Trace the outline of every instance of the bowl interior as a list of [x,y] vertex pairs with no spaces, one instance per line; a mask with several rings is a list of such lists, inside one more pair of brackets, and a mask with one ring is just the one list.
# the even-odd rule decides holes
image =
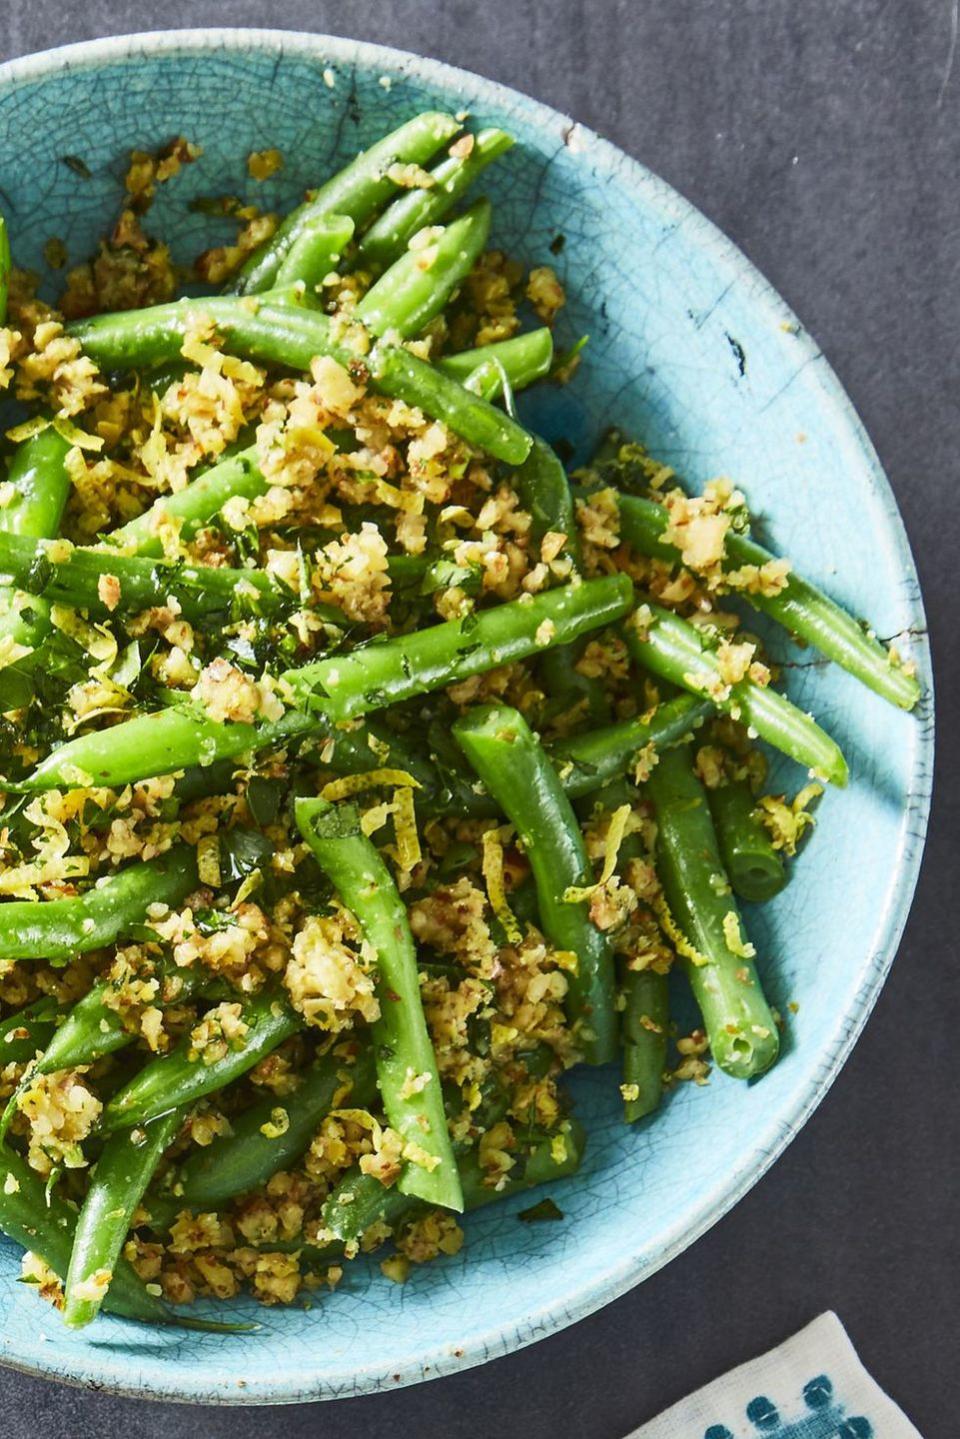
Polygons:
[[[204,146],[203,158],[162,189],[148,223],[185,260],[229,231],[188,208],[195,197],[230,193],[285,207],[332,168],[421,107],[468,110],[478,123],[502,123],[521,143],[489,173],[482,187],[495,203],[495,242],[527,262],[555,264],[570,296],[557,330],[560,347],[587,332],[591,343],[574,385],[526,398],[526,417],[552,439],[567,438],[579,455],[613,421],[637,436],[695,486],[718,474],[731,475],[747,492],[764,538],[887,637],[923,629],[916,575],[891,493],[848,401],[813,343],[744,257],[669,188],[596,137],[519,95],[444,66],[352,42],[265,32],[192,33],[84,45],[0,69],[0,131],[6,136],[0,190],[18,262],[43,270],[43,243],[54,234],[67,242],[72,262],[84,257],[117,208],[127,153],[182,133]],[[305,1312],[235,1305],[263,1324],[254,1335],[214,1336],[149,1331],[104,1318],[89,1335],[74,1336],[17,1280],[19,1252],[0,1244],[1,1360],[40,1372],[150,1395],[241,1402],[339,1397],[430,1377],[528,1343],[613,1298],[682,1250],[734,1202],[787,1142],[824,1092],[869,1011],[893,954],[913,888],[927,809],[931,722],[891,710],[838,671],[774,639],[792,697],[815,713],[845,747],[854,777],[848,792],[825,795],[815,836],[779,900],[747,916],[769,992],[788,1018],[784,1056],[771,1075],[748,1087],[715,1074],[706,1088],[679,1087],[652,1124],[632,1131],[621,1125],[615,1073],[585,1073],[571,1085],[591,1139],[581,1176],[554,1189],[563,1223],[518,1223],[519,1198],[467,1219],[467,1243],[458,1257],[423,1267],[400,1289],[363,1262],[348,1267],[341,1287]],[[245,155],[270,145],[282,149],[286,168],[264,185],[248,179]],[[774,769],[784,786],[798,788],[804,776],[786,763]],[[904,640],[926,674],[924,641]],[[89,179],[66,161],[83,159]]]

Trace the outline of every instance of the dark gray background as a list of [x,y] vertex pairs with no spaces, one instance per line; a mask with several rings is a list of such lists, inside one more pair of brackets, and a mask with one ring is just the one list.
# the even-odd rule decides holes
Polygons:
[[956,935],[960,811],[956,594],[960,297],[960,61],[955,0],[275,0],[270,8],[255,0],[87,0],[66,10],[62,0],[0,0],[0,58],[101,35],[181,25],[263,24],[357,36],[439,57],[523,90],[591,125],[666,178],[728,232],[774,283],[818,338],[856,403],[897,491],[919,565],[934,642],[941,741],[932,833],[913,913],[896,965],[869,1026],[826,1102],[775,1168],[706,1238],[645,1285],[574,1328],[487,1367],[390,1395],[287,1410],[203,1410],[89,1394],[0,1371],[0,1430],[6,1439],[141,1439],[249,1439],[279,1424],[287,1439],[394,1439],[498,1435],[500,1439],[551,1439],[558,1433],[613,1439],[720,1372],[772,1345],[830,1306],[840,1314],[867,1364],[930,1439],[954,1439],[958,1432],[956,1156],[960,1139],[956,1093]]

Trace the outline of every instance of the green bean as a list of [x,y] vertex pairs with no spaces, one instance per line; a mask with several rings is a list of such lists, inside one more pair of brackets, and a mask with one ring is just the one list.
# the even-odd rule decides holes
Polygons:
[[[56,1193],[48,1194],[42,1182],[12,1150],[0,1146],[0,1231],[41,1258],[62,1281],[68,1274],[77,1214]],[[112,1281],[103,1308],[122,1317],[157,1324],[175,1324],[182,1328],[221,1332],[240,1327],[181,1317],[148,1292],[130,1264],[120,1256],[114,1267]]]
[[783,858],[774,848],[769,834],[756,814],[756,801],[748,780],[733,780],[708,790],[711,812],[725,869],[736,893],[746,901],[759,902],[773,898],[784,887],[787,877]]
[[151,392],[159,397],[164,395],[171,385],[180,383],[191,368],[190,363],[182,358],[168,363],[154,369],[145,371],[139,378],[140,383],[148,388]]
[[[9,467],[7,477],[9,500],[0,510],[0,536],[49,537],[56,535],[70,487],[65,461],[70,446],[52,426],[48,426],[18,446]],[[50,629],[48,605],[29,595],[4,587],[0,591],[0,637],[8,637],[14,644],[36,649]],[[4,676],[3,709],[12,709],[28,704],[33,692],[32,683],[10,670]]]
[[174,1111],[137,1130],[122,1132],[109,1137],[99,1158],[78,1218],[65,1286],[64,1322],[73,1329],[85,1326],[95,1318],[112,1285],[113,1277],[134,1213],[167,1147],[172,1143],[184,1119],[183,1112]]
[[741,720],[762,738],[800,764],[839,786],[845,785],[849,776],[846,762],[836,742],[809,717],[778,692],[747,677],[731,685],[724,680],[716,656],[696,628],[672,612],[649,602],[625,628],[626,643],[635,661],[649,671],[697,695],[708,693],[716,708]]
[[[99,980],[69,1011],[34,1064],[28,1067],[0,1116],[0,1143],[2,1143],[20,1107],[23,1095],[35,1076],[92,1064],[99,1058],[129,1046],[138,1037],[136,1032],[126,1027],[118,1011],[106,1002],[113,987],[108,980]],[[209,974],[199,966],[176,970],[164,977],[160,1003],[182,1002],[213,986]],[[34,1058],[35,1048],[28,1057]]]
[[[295,594],[263,570],[173,563],[77,547],[64,549],[63,541],[30,539],[0,533],[0,574],[8,575],[24,588],[51,601],[82,608],[98,616],[108,616],[113,612],[136,613],[175,597],[184,618],[192,623],[257,614],[270,615],[299,604]],[[106,601],[100,597],[100,579],[107,574],[119,580],[119,597]],[[343,622],[342,612],[330,606],[320,606],[321,617],[332,623]]]
[[[76,1217],[67,1204],[55,1194],[47,1196],[42,1183],[20,1158],[8,1148],[0,1148],[0,1227],[6,1235],[37,1255],[62,1279],[67,1276]],[[105,1307],[126,1317],[155,1322],[167,1322],[169,1314],[165,1307],[149,1295],[131,1267],[122,1259],[117,1266],[116,1282]]]
[[356,309],[356,316],[374,335],[383,336],[389,331],[396,331],[406,338],[417,335],[439,314],[466,277],[484,248],[490,230],[491,208],[487,200],[478,200],[464,214],[442,229],[437,237],[424,250],[407,250],[400,256],[363,297]]
[[477,366],[462,382],[464,388],[469,392],[491,401],[499,397],[503,389],[503,373],[493,360],[487,359],[480,362]]
[[[531,513],[533,536],[539,543],[550,531],[566,535],[565,551],[578,571],[580,563],[580,546],[571,491],[565,470],[552,448],[534,436],[534,444],[526,461],[515,473],[514,482],[524,508]],[[582,674],[576,666],[585,642],[554,647],[544,655],[538,670],[551,702],[547,712],[548,718],[564,713],[585,701],[587,717],[594,723],[604,724],[610,719],[610,704],[603,684],[599,679]]]
[[169,525],[177,526],[182,540],[188,540],[220,513],[227,501],[236,496],[251,500],[263,496],[268,486],[259,468],[256,447],[251,447],[222,461],[191,481],[180,492],[161,496],[141,515],[106,536],[107,542],[135,555],[160,557],[163,553],[162,529]]
[[224,723],[206,718],[199,710],[173,707],[126,720],[109,728],[84,734],[54,749],[19,787],[27,792],[98,785],[119,788],[142,779],[241,756],[267,746],[283,744],[319,728],[312,718],[291,710],[278,721],[257,726],[240,722]]
[[592,725],[608,726],[611,715],[610,698],[605,685],[601,679],[583,674],[577,667],[577,661],[581,657],[586,641],[582,639],[578,644],[553,647],[544,654],[538,666],[538,675],[548,702],[545,711],[545,720],[550,721],[575,709]]
[[78,955],[107,946],[145,923],[148,907],[157,902],[171,906],[179,903],[198,885],[194,850],[186,845],[179,845],[156,859],[132,865],[100,880],[80,896],[39,902],[17,899],[0,905],[0,960],[39,959],[61,964]]
[[[235,298],[213,297],[180,300],[134,311],[104,313],[69,325],[69,332],[101,367],[121,370],[140,369],[177,360],[183,341],[193,326],[209,321],[239,353],[246,353],[269,363],[307,370],[314,355],[329,354],[341,361],[353,358],[333,339],[329,318],[301,306],[278,302],[269,294],[261,299],[242,302]],[[295,323],[301,327],[287,335],[284,330]]]
[[292,710],[274,725],[220,724],[185,709],[167,709],[78,737],[50,753],[20,787],[32,791],[82,784],[118,785],[236,756],[313,733],[328,733],[331,725],[527,656],[544,648],[541,626],[548,620],[553,629],[548,643],[566,643],[623,615],[633,592],[626,576],[613,576],[559,589],[485,610],[465,621],[448,621],[419,632],[380,642],[288,672],[283,677],[303,702],[316,707],[315,717]]
[[0,534],[38,538],[48,538],[56,535],[72,484],[65,468],[65,459],[72,446],[49,424],[18,446],[10,463],[7,475],[9,501],[0,508]]
[[[580,1166],[586,1142],[585,1130],[574,1120],[565,1120],[557,1131],[522,1142],[511,1169],[492,1186],[487,1181],[490,1177],[480,1163],[475,1149],[461,1155],[457,1162],[465,1210],[471,1212],[497,1200],[574,1174]],[[385,1223],[392,1227],[423,1212],[425,1206],[394,1188],[387,1188],[375,1176],[364,1174],[357,1168],[347,1172],[325,1201],[321,1221],[322,1229],[331,1234],[337,1246],[353,1248],[374,1223]],[[557,1140],[563,1138],[562,1154]],[[337,1251],[330,1245],[330,1256]]]
[[50,997],[45,997],[0,1021],[0,1070],[10,1063],[23,1064],[34,1059],[47,1043],[54,1031],[58,1014],[57,1002]]
[[[221,793],[218,787],[227,762],[266,747],[284,745],[305,738],[332,741],[323,763],[338,774],[359,774],[384,766],[407,770],[430,793],[438,781],[431,767],[398,735],[368,718],[362,727],[339,727],[321,710],[308,715],[291,709],[278,721],[257,726],[234,722],[226,724],[206,719],[200,712],[175,706],[79,737],[53,751],[18,788],[30,792],[95,783],[115,788],[143,779],[184,770],[193,773],[186,794]],[[217,781],[212,788],[200,784],[201,777],[216,771]],[[183,787],[186,777],[176,783]]]
[[[631,778],[623,777],[616,780],[611,781],[587,795],[576,798],[574,802],[574,810],[578,817],[585,823],[598,813],[611,813],[625,805],[634,806],[637,801],[637,785]],[[626,857],[629,847],[629,836],[625,836],[618,855],[621,859]]]
[[[496,803],[479,788],[475,777],[446,743],[426,759],[406,738],[367,716],[361,724],[349,722],[342,728],[320,710],[308,716],[290,710],[276,726],[244,726],[206,721],[186,710],[171,708],[75,740],[53,752],[20,787],[30,792],[94,781],[115,788],[158,774],[187,770],[175,788],[184,803],[203,794],[220,793],[231,783],[231,760],[256,748],[303,738],[327,740],[322,763],[336,774],[363,774],[380,767],[405,770],[418,781],[417,803],[426,814],[447,813],[473,818],[496,815]],[[691,733],[714,708],[709,702],[682,696],[659,707],[649,721],[633,719],[593,730],[547,746],[565,790],[572,798],[591,793],[625,772],[645,745],[666,746]]]
[[7,472],[8,500],[0,509],[0,534],[36,538],[52,537],[57,533],[71,484],[64,462],[71,445],[49,424],[20,444],[15,451]]
[[319,215],[337,214],[349,217],[358,227],[395,194],[398,187],[388,172],[394,163],[421,165],[430,159],[442,145],[457,133],[460,125],[448,114],[428,112],[416,116],[359,155],[284,219],[272,237],[246,261],[230,288],[237,293],[249,295],[269,289],[275,282],[284,259],[309,222]]
[[715,711],[709,701],[683,695],[658,705],[652,714],[623,721],[552,743],[547,749],[565,791],[572,798],[591,793],[623,775],[635,761],[640,751],[652,743],[658,752],[685,739]]
[[775,1062],[779,1047],[777,1028],[765,998],[754,963],[752,947],[745,942],[738,910],[726,881],[705,791],[695,773],[690,748],[684,745],[664,752],[645,786],[654,806],[657,824],[656,863],[663,892],[673,920],[686,942],[680,951],[702,1018],[715,1063],[730,1076],[746,1079],[762,1074]]
[[341,1093],[346,1096],[338,1103],[365,1109],[376,1095],[373,1055],[369,1046],[363,1046],[351,1064],[332,1052],[320,1058],[301,1078],[298,1088],[288,1097],[264,1099],[231,1120],[231,1133],[216,1138],[210,1145],[196,1150],[178,1170],[169,1202],[194,1211],[217,1209],[229,1200],[263,1185],[273,1174],[298,1161],[308,1147],[318,1125]]
[[504,374],[512,390],[516,392],[527,387],[548,374],[553,360],[553,342],[551,330],[544,327],[520,334],[507,340],[440,357],[436,362],[437,368],[449,377],[464,384],[480,370],[489,367],[488,373],[490,377],[476,392],[486,399],[493,400],[500,394]]
[[469,818],[495,817],[498,813],[496,802],[486,791],[464,758],[449,729],[449,716],[443,715],[435,718],[428,726],[427,737],[429,760],[433,781],[431,785],[415,793],[415,801],[418,812],[429,815]]
[[[885,647],[865,627],[803,577],[790,572],[780,593],[767,595],[739,589],[734,592],[825,655],[882,697],[904,709],[911,710],[919,700],[920,688],[916,678],[894,662]],[[638,496],[618,494],[621,537],[638,552],[673,563],[680,561],[680,552],[663,538],[670,521],[664,506]],[[748,536],[729,531],[725,540],[724,570],[730,571],[749,566],[761,567],[775,559],[772,554]]]
[[403,347],[380,344],[369,358],[373,384],[380,392],[418,407],[433,418],[440,420],[452,431],[470,444],[509,464],[521,464],[529,452],[531,441],[529,434],[515,421],[495,408],[483,397],[475,397],[443,372],[419,360]]
[[[473,1211],[498,1199],[567,1177],[578,1171],[586,1145],[586,1132],[575,1119],[567,1119],[562,1122],[557,1131],[521,1144],[514,1168],[509,1171],[502,1185],[491,1186],[474,1150],[461,1160],[460,1168],[466,1208]],[[558,1141],[562,1136],[563,1142],[562,1151]]]
[[[6,640],[15,645],[35,649],[43,640],[49,631],[49,609],[43,600],[3,584],[0,579],[0,641]],[[12,663],[0,667],[5,686],[0,710],[7,711],[28,703],[32,692],[32,686],[24,686]],[[13,683],[13,689],[8,695],[7,686]]]
[[413,633],[371,644],[288,671],[284,677],[302,703],[321,708],[335,720],[343,720],[441,688],[490,669],[526,658],[552,644],[564,644],[622,617],[628,607],[632,588],[626,575],[616,575],[567,586],[492,607],[462,620],[447,621]]
[[622,989],[625,1006],[621,1018],[622,1070],[624,1086],[636,1086],[636,1095],[630,1090],[624,1100],[624,1118],[627,1123],[635,1123],[656,1110],[661,1101],[668,1040],[669,1012],[668,977],[651,969],[637,971],[627,968],[624,972]]
[[551,447],[543,440],[534,436],[530,454],[513,475],[513,483],[518,493],[523,509],[529,512],[532,518],[531,532],[538,545],[548,532],[566,535],[566,544],[562,553],[572,559],[576,566],[579,560],[579,535],[575,518],[573,501],[567,476],[562,464]]
[[232,1121],[230,1133],[215,1138],[211,1144],[192,1153],[163,1192],[149,1195],[144,1201],[150,1228],[164,1232],[182,1211],[202,1212],[219,1209],[230,1201],[266,1183],[276,1173],[296,1162],[308,1147],[317,1127],[341,1092],[351,1108],[365,1108],[374,1100],[376,1089],[372,1051],[365,1045],[350,1064],[332,1053],[321,1058],[301,1077],[296,1091],[279,1102],[273,1095],[256,1103]]
[[557,949],[577,954],[577,967],[568,977],[567,1013],[579,1030],[579,1043],[587,1063],[602,1064],[614,1058],[617,1051],[612,948],[608,937],[591,921],[589,904],[585,900],[567,901],[566,890],[591,885],[593,878],[584,840],[569,800],[541,744],[519,712],[506,706],[483,706],[469,711],[454,724],[454,733],[465,754],[518,833],[534,877],[543,932]]
[[424,1207],[416,1196],[407,1194],[395,1186],[387,1187],[374,1174],[366,1174],[357,1168],[348,1170],[328,1196],[322,1211],[321,1228],[334,1236],[333,1241],[323,1247],[331,1256],[359,1243],[363,1235],[375,1223],[386,1224],[392,1228],[407,1218],[423,1212]]
[[[35,695],[36,687],[31,665],[35,662],[34,655],[25,653],[21,660],[0,667],[0,714],[7,714],[27,707]],[[7,639],[15,646],[25,646],[31,652],[44,641],[45,632],[38,624],[36,628],[27,624],[20,611],[9,604],[12,594],[0,591],[0,645]],[[41,624],[46,619],[41,602],[35,602],[22,614],[33,614]],[[15,592],[17,600],[29,601],[29,597]]]
[[196,322],[212,321],[229,348],[248,358],[305,371],[317,355],[329,355],[345,366],[364,365],[374,389],[417,407],[445,424],[463,439],[507,463],[520,464],[530,450],[530,437],[515,421],[403,348],[381,342],[362,357],[345,348],[334,336],[331,319],[315,311],[271,302],[267,296],[255,306],[233,298],[216,298],[180,301],[135,311],[106,314],[72,324],[68,331],[102,368],[148,367],[177,357],[185,334]]
[[381,1014],[373,1025],[377,1080],[388,1123],[403,1136],[408,1162],[398,1182],[402,1192],[458,1211],[463,1208],[459,1180],[448,1133],[437,1063],[422,1008],[415,951],[405,906],[375,845],[361,830],[359,813],[354,805],[333,806],[322,800],[297,799],[294,812],[301,833],[346,907],[352,912],[377,960],[377,994]]
[[329,272],[336,270],[346,248],[353,236],[355,227],[351,217],[337,214],[319,214],[304,222],[300,233],[290,246],[277,272],[276,283],[279,288],[302,282],[309,292],[315,291]]
[[[106,1002],[114,988],[108,980],[98,980],[76,1003],[56,1030],[34,1068],[33,1073],[45,1074],[91,1064],[105,1055],[130,1045],[139,1036],[125,1026],[118,1010]],[[179,1003],[193,999],[210,981],[210,974],[198,965],[191,968],[176,969],[162,978],[159,1003]]]
[[383,270],[407,250],[410,241],[422,228],[437,225],[487,165],[507,151],[515,142],[502,130],[492,128],[480,131],[473,139],[472,147],[466,156],[447,156],[430,171],[432,184],[428,187],[411,189],[400,194],[370,226],[361,238],[357,253],[358,265],[376,272]]
[[110,1100],[102,1115],[102,1129],[107,1133],[141,1124],[218,1091],[245,1073],[302,1027],[302,1020],[277,993],[265,990],[241,1003],[239,1021],[246,1027],[239,1042],[226,1046],[226,1052],[206,1061],[202,1050],[194,1049],[192,1037],[188,1034],[173,1053],[153,1059]]

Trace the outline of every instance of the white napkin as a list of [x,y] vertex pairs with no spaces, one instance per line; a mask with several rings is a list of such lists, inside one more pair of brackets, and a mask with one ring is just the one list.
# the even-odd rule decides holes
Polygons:
[[865,1370],[837,1315],[828,1311],[779,1347],[743,1365],[702,1388],[633,1432],[627,1439],[922,1439],[915,1427]]

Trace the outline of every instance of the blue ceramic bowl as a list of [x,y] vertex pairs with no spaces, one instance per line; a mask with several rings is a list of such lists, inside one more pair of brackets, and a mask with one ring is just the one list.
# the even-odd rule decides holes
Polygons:
[[[588,331],[592,342],[573,386],[527,398],[528,418],[552,438],[565,436],[581,455],[610,422],[637,435],[696,486],[722,472],[743,485],[768,541],[886,637],[899,636],[930,684],[918,580],[894,498],[857,416],[815,343],[747,260],[713,226],[656,177],[574,122],[512,91],[428,60],[347,40],[276,32],[227,30],[144,35],[70,47],[0,66],[1,196],[19,263],[43,269],[42,247],[52,233],[66,239],[73,259],[85,255],[118,202],[126,152],[182,133],[203,145],[203,159],[163,190],[151,221],[186,259],[209,242],[210,223],[189,211],[192,196],[235,192],[283,208],[357,150],[422,107],[442,107],[507,127],[520,142],[483,185],[495,203],[496,241],[526,261],[543,262],[556,235],[566,238],[557,264],[569,294],[559,342]],[[640,1282],[691,1244],[747,1191],[803,1124],[841,1067],[878,994],[901,934],[918,869],[928,806],[932,751],[932,706],[904,716],[809,654],[792,654],[777,635],[772,649],[789,660],[788,691],[838,738],[852,763],[852,786],[823,799],[816,833],[779,900],[748,916],[768,991],[788,1018],[783,1057],[771,1074],[750,1087],[715,1074],[707,1088],[681,1086],[647,1128],[624,1128],[613,1073],[585,1073],[572,1084],[591,1138],[583,1171],[554,1194],[566,1216],[562,1224],[521,1225],[515,1199],[466,1219],[467,1242],[459,1257],[424,1267],[398,1288],[363,1261],[349,1267],[340,1289],[305,1312],[236,1304],[236,1316],[260,1319],[256,1334],[224,1336],[155,1331],[108,1319],[75,1336],[17,1280],[19,1252],[0,1246],[0,1360],[29,1371],[135,1394],[225,1403],[310,1400],[387,1389],[483,1362],[574,1322]],[[287,167],[265,186],[247,179],[246,153],[276,144]],[[775,777],[795,787],[803,777],[786,763]],[[63,157],[80,156],[93,173],[82,179]]]

